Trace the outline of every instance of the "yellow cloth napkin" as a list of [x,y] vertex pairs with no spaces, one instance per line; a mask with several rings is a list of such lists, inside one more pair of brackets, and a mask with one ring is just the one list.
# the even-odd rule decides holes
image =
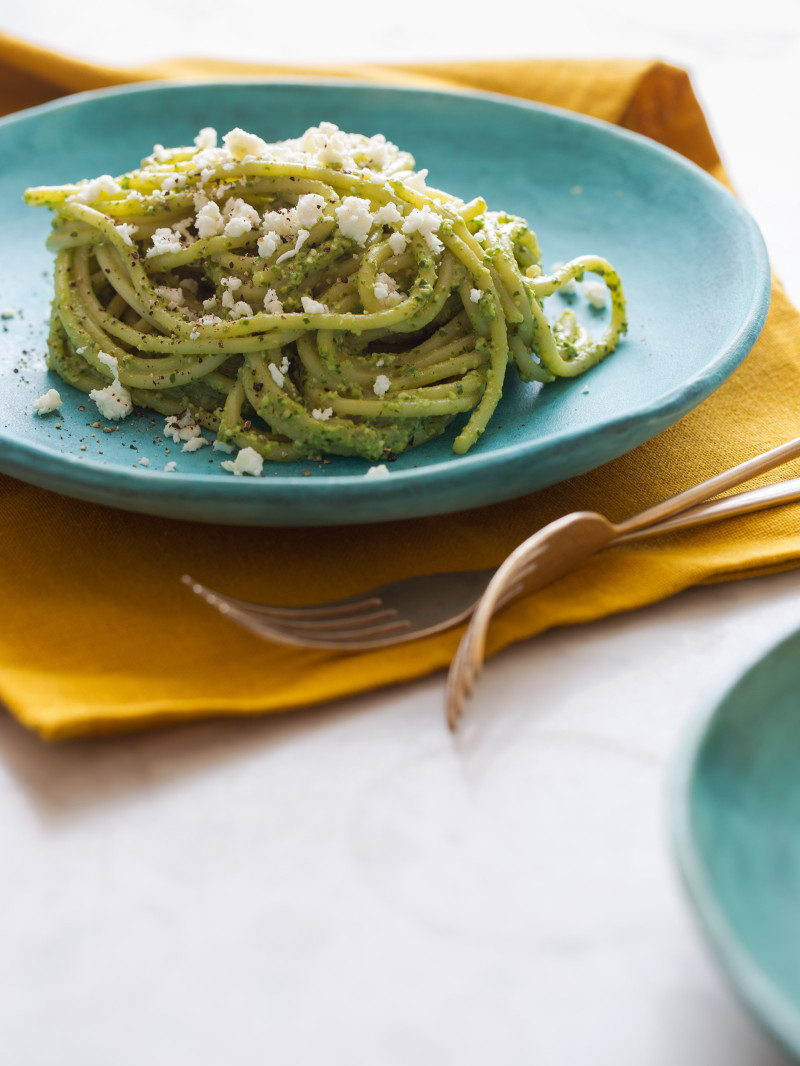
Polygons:
[[[182,523],[124,513],[68,499],[2,476],[0,484],[0,696],[19,719],[48,739],[105,733],[213,715],[254,714],[306,705],[413,678],[447,667],[457,644],[457,631],[372,654],[341,655],[271,646],[222,620],[179,585],[184,570],[241,597],[287,602],[339,597],[416,572],[490,566],[538,527],[573,509],[598,509],[617,520],[800,433],[800,318],[776,282],[766,328],[746,362],[708,401],[658,438],[593,473],[516,501],[457,515],[367,527],[262,530]],[[302,69],[184,59],[124,70],[80,63],[0,35],[0,112],[36,104],[68,92],[157,77],[336,75],[389,83],[492,90],[579,110],[648,135],[676,149],[724,180],[721,164],[685,71],[646,61],[503,61]],[[800,508],[793,506],[604,553],[576,573],[503,613],[491,631],[491,651],[557,625],[583,622],[657,601],[693,584],[771,572],[795,566],[800,558]],[[800,474],[798,462],[763,480]]]

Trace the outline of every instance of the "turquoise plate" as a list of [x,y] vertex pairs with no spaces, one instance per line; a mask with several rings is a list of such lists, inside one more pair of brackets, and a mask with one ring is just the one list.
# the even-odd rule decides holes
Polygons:
[[742,997],[772,1033],[800,1057],[800,629],[758,660],[697,724],[678,766],[674,811],[677,854],[684,880],[711,945]]
[[[502,97],[402,90],[347,83],[152,84],[76,96],[0,121],[0,205],[5,251],[0,260],[0,308],[18,311],[0,327],[0,470],[34,484],[83,499],[164,516],[252,525],[318,525],[378,521],[448,512],[510,499],[595,468],[655,436],[711,394],[745,357],[763,325],[770,293],[768,260],[760,234],[750,216],[722,186],[686,160],[646,139],[600,122]],[[237,125],[271,139],[293,136],[325,118],[350,131],[385,134],[430,170],[430,182],[468,200],[481,193],[491,205],[525,216],[538,234],[546,267],[592,251],[610,258],[620,273],[628,295],[630,332],[616,353],[584,377],[547,386],[521,385],[510,371],[505,394],[487,432],[466,457],[452,454],[452,432],[396,459],[387,478],[363,478],[369,464],[353,458],[321,463],[273,465],[261,479],[233,478],[218,467],[222,456],[207,449],[187,455],[157,439],[164,420],[148,416],[128,418],[114,434],[93,426],[92,403],[43,370],[52,258],[44,247],[50,220],[46,211],[22,205],[24,187],[129,170],[157,143],[184,144],[205,124],[223,131]],[[33,400],[55,385],[65,402],[58,418],[32,415]],[[574,305],[591,329],[603,329],[603,318],[579,298]],[[178,462],[174,474],[162,471],[169,460]]]

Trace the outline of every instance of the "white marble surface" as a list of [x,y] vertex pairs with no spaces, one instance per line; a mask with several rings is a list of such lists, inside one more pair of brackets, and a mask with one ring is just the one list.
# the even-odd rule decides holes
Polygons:
[[[212,724],[117,740],[46,747],[5,716],[0,719],[0,1030],[4,1061],[25,1066],[149,1066],[253,1064],[576,1066],[779,1066],[789,1061],[745,1013],[711,961],[677,881],[669,843],[669,771],[689,718],[757,651],[800,623],[800,572],[690,591],[642,612],[539,637],[492,660],[470,708],[469,729],[454,744],[443,725],[443,677],[276,719]],[[491,5],[492,18],[456,19],[439,3],[426,4],[426,36],[411,31],[402,9],[352,2],[349,17],[312,29],[327,8],[314,0],[278,22],[267,6],[240,16],[203,3],[137,3],[136,18],[158,12],[158,33],[139,33],[126,8],[85,1],[80,20],[67,20],[54,0],[33,0],[3,14],[3,29],[84,55],[125,63],[182,52],[293,60],[538,55],[656,55],[690,68],[735,184],[765,232],[777,270],[800,300],[798,169],[800,6],[768,0],[746,11],[683,0],[654,10],[638,2],[537,7],[501,0]]]

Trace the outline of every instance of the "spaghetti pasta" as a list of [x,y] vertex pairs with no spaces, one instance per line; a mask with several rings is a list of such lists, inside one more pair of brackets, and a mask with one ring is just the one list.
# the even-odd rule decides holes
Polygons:
[[[438,435],[459,415],[465,415],[452,447],[465,454],[483,432],[501,397],[507,366],[512,362],[523,380],[544,382],[585,372],[612,351],[626,328],[623,289],[613,266],[597,255],[583,256],[545,275],[536,238],[524,219],[490,210],[480,197],[468,203],[429,185],[411,156],[381,137],[347,133],[324,122],[298,138],[270,144],[238,128],[228,132],[218,147],[215,130],[201,129],[192,147],[155,148],[138,168],[122,175],[26,190],[26,202],[51,208],[55,215],[48,246],[57,253],[48,363],[66,382],[94,396],[106,417],[123,417],[133,403],[215,431],[219,441],[277,461],[336,454],[382,460]],[[588,271],[599,275],[610,293],[610,321],[599,339],[589,335],[569,308],[551,326],[541,302]]]

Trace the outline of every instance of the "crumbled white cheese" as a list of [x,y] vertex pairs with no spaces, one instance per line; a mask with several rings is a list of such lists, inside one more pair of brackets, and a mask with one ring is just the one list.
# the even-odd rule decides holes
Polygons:
[[218,169],[231,159],[230,154],[225,147],[218,148],[209,146],[198,150],[195,154],[192,162],[195,169],[199,174],[202,184],[213,179]]
[[255,228],[259,227],[261,221],[258,211],[241,198],[230,198],[223,207],[223,218],[227,220],[224,227],[224,234],[235,238],[241,236]]
[[223,206],[223,218],[228,219],[240,215],[248,219],[253,227],[258,228],[261,221],[261,217],[256,209],[245,200],[239,197],[228,197]]
[[429,205],[425,204],[423,209],[413,209],[405,219],[401,230],[405,234],[419,233],[425,240],[430,251],[437,255],[443,248],[443,243],[436,235],[442,220],[440,215],[430,209]]
[[303,311],[308,314],[326,313],[329,309],[325,304],[317,301],[307,296],[301,296],[301,302]]
[[[339,132],[338,127],[334,123],[322,122],[318,126],[307,129],[297,143],[302,152],[314,157],[328,149],[330,140]],[[336,161],[334,158],[329,161]]]
[[172,253],[182,251],[182,246],[180,236],[170,228],[166,227],[157,228],[152,238],[153,245],[146,253],[147,258],[166,253]]
[[480,300],[481,296],[481,290],[477,288],[471,288],[469,296],[470,301],[477,304]]
[[74,197],[78,202],[87,204],[98,201],[104,193],[108,198],[122,192],[122,188],[112,176],[105,174],[81,184],[80,188]]
[[266,293],[263,300],[264,310],[269,313],[278,315],[283,314],[283,305],[279,298],[275,289],[269,288]]
[[318,147],[315,154],[318,161],[324,165],[331,164],[349,168],[354,165],[349,149],[348,136],[338,130],[330,135],[323,144]]
[[280,388],[284,387],[285,375],[275,363],[270,362],[268,365],[269,372],[275,383]]
[[254,313],[253,309],[250,304],[244,301],[238,301],[229,309],[229,320],[237,320],[246,317],[251,317]]
[[373,169],[382,170],[391,160],[392,154],[392,150],[397,151],[394,145],[387,141],[383,134],[377,134],[367,140],[366,153],[368,161]]
[[382,398],[388,391],[391,385],[390,379],[386,375],[382,374],[376,377],[373,386],[373,391],[378,397]]
[[199,339],[201,335],[199,331],[195,330],[193,330],[189,335],[189,336],[191,340],[195,340]]
[[164,436],[173,440],[173,442],[178,443],[200,437],[201,433],[200,426],[196,423],[191,411],[187,408],[175,415],[169,415],[165,417]]
[[278,256],[275,262],[278,263],[297,254],[311,235],[308,229],[301,229],[298,234],[298,238],[290,252],[286,252],[283,256]]
[[300,196],[294,209],[296,222],[301,228],[310,230],[319,220],[324,209],[326,201],[321,195],[310,193]]
[[135,224],[120,222],[115,223],[116,229],[126,245],[133,246],[132,236],[137,230],[138,228]]
[[141,457],[138,461],[138,465],[145,467],[149,466],[150,460],[146,457]]
[[273,379],[279,387],[283,386],[286,374],[288,373],[290,365],[288,357],[284,354],[280,366],[272,362],[268,364],[268,368]]
[[186,441],[183,445],[182,451],[191,453],[201,448],[210,444],[210,441],[206,438],[202,436],[195,436]]
[[176,189],[183,188],[187,182],[187,174],[175,173],[166,177],[161,184],[161,191],[165,193]]
[[245,216],[237,215],[227,222],[224,228],[224,235],[236,238],[241,237],[252,229],[252,224]]
[[395,278],[388,274],[379,272],[374,288],[374,294],[377,300],[390,306],[393,306],[407,298],[405,294],[399,291]]
[[215,439],[212,444],[213,451],[219,451],[231,454],[235,449],[233,445],[218,439]]
[[258,476],[262,473],[263,467],[263,458],[252,447],[246,447],[238,452],[235,460],[226,460],[221,463],[221,467],[237,476],[247,475]]
[[397,223],[401,221],[403,217],[394,202],[389,202],[378,209],[374,217],[375,224],[386,224]]
[[174,460],[169,462],[164,465],[164,472],[170,473],[175,471],[177,468],[177,464]]
[[220,279],[221,286],[233,292],[234,292],[241,288],[242,284],[242,279],[234,275],[228,277],[224,277]]
[[99,390],[95,389],[90,391],[89,396],[96,404],[101,415],[105,418],[112,420],[120,420],[129,416],[133,410],[133,405],[130,394],[126,388],[120,383],[119,378],[115,378],[113,382],[106,387]]
[[324,137],[328,137],[339,130],[339,127],[335,124],[328,121],[321,121],[317,127],[310,128],[305,132],[304,137],[307,138],[314,134],[318,133]]
[[166,301],[170,309],[176,309],[183,305],[185,301],[184,293],[181,288],[173,288],[165,286],[156,286],[154,291]]
[[404,184],[408,187],[419,192],[423,192],[427,189],[426,180],[428,173],[428,169],[423,169],[417,172],[412,173],[410,177],[404,179]]
[[298,233],[296,243],[294,247],[287,251],[277,258],[276,263],[277,264],[295,256],[310,236],[310,232],[305,229],[301,229]]
[[299,226],[294,209],[290,210],[286,209],[281,209],[276,211],[269,211],[264,213],[262,220],[262,225],[265,232],[273,232],[280,237],[286,237],[295,236],[299,228]]
[[383,477],[388,476],[390,472],[386,464],[377,464],[379,465],[372,466],[367,470],[364,476],[367,477]]
[[326,421],[332,417],[333,413],[333,407],[329,407],[324,409],[312,409],[312,416],[315,420],[322,421]]
[[223,217],[218,204],[210,201],[197,211],[195,225],[199,238],[208,238],[222,234],[224,227]]
[[200,150],[212,148],[216,148],[218,139],[217,131],[212,127],[203,127],[194,139],[193,143]]
[[45,394],[34,400],[33,405],[34,410],[41,416],[52,412],[62,405],[62,401],[60,395],[56,389],[51,388]]
[[599,281],[589,281],[584,283],[583,292],[590,305],[598,309],[604,308],[606,302],[606,288],[605,284]]
[[342,235],[352,239],[362,247],[365,243],[373,222],[373,218],[368,200],[353,196],[346,196],[335,210],[336,218]]
[[275,252],[281,243],[281,238],[278,233],[271,231],[257,238],[258,253],[261,258],[270,258]]
[[269,154],[267,144],[258,136],[247,132],[238,127],[233,129],[223,136],[223,143],[234,160],[240,161],[248,156],[263,157]]
[[118,378],[119,374],[118,363],[118,359],[111,355],[100,350],[98,350],[97,357],[99,361],[110,369],[114,378]]
[[392,251],[395,255],[399,255],[406,249],[408,241],[406,236],[405,236],[399,231],[395,231],[388,237],[388,242]]

